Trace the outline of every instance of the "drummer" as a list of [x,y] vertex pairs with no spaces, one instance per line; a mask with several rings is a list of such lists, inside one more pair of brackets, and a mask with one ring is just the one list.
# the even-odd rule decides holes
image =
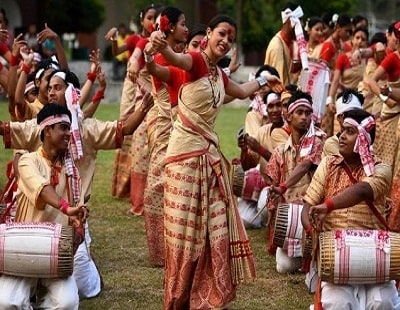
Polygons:
[[[238,206],[240,215],[247,228],[248,227],[258,228],[265,225],[265,220],[266,211],[259,218],[255,219],[257,212],[257,204],[259,197],[262,197],[261,192],[266,191],[264,178],[265,176],[263,172],[272,152],[277,146],[286,142],[289,136],[288,132],[282,128],[284,123],[282,115],[282,105],[279,94],[272,92],[263,97],[266,107],[266,111],[270,122],[260,127],[254,137],[247,133],[242,137],[238,137],[238,144],[241,149],[241,154],[240,159],[241,165],[245,171],[244,181],[247,185],[243,186],[247,191],[242,194],[238,201]],[[260,207],[264,208],[265,203]]]
[[[385,196],[389,189],[391,178],[391,169],[389,165],[379,162],[374,158],[370,148],[375,136],[375,121],[371,114],[361,109],[348,111],[342,127],[342,133],[339,138],[339,154],[323,158],[314,175],[304,197],[305,206],[303,210],[303,225],[309,230],[309,222],[316,231],[327,231],[335,229],[385,229]],[[315,299],[314,309],[400,309],[400,301],[394,281],[373,285],[336,285],[322,281],[321,286],[317,288],[319,298]],[[380,218],[373,212],[367,202],[375,207]]]
[[[288,110],[287,119],[291,134],[285,144],[278,146],[273,152],[269,161],[266,166],[265,172],[271,185],[268,207],[271,213],[275,212],[278,202],[298,202],[301,198],[310,183],[313,172],[321,160],[324,138],[326,134],[314,126],[312,122],[312,99],[310,95],[301,91],[296,91],[288,101]],[[301,259],[288,257],[286,251],[280,248],[277,249],[272,246],[273,234],[271,233],[268,251],[271,255],[276,251],[277,270],[282,273],[289,272],[293,272],[300,268],[301,264]]]
[[[289,136],[288,132],[281,128],[284,124],[282,113],[282,104],[280,98],[280,94],[278,94],[271,92],[264,97],[269,123],[264,125],[259,128],[256,135],[252,136],[247,133],[242,137],[238,139],[238,144],[241,149],[241,164],[245,171],[260,164],[260,171],[263,175],[265,166],[273,151],[277,146],[286,142]],[[274,132],[274,136],[272,136],[272,132]]]
[[[17,199],[18,207],[15,222],[56,222],[65,225],[71,222],[76,226],[82,227],[81,215],[83,222],[86,218],[87,211],[80,196],[81,183],[72,160],[68,160],[66,156],[70,137],[71,114],[63,105],[49,104],[44,106],[37,116],[37,122],[39,126],[42,144],[36,152],[24,154],[19,161],[19,175]],[[0,309],[30,309],[34,308],[59,309],[79,309],[79,298],[77,285],[74,277],[47,279],[28,278],[6,275],[2,274],[0,278]],[[31,297],[35,295],[38,285],[45,288],[46,294],[31,306]],[[70,168],[73,173],[67,177]],[[73,201],[68,201],[68,197],[73,197]],[[72,186],[68,186],[70,177]]]

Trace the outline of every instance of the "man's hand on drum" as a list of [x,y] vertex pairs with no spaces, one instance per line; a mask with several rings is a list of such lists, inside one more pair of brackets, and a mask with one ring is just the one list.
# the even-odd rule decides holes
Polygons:
[[81,206],[70,206],[70,207],[66,209],[66,214],[74,221],[75,217],[77,218],[83,223],[85,222],[89,215],[89,211],[87,207],[83,205],[79,205]]
[[269,200],[275,201],[280,198],[281,198],[284,192],[284,191],[281,187],[277,186],[270,186],[268,196]]
[[309,209],[308,213],[309,219],[314,228],[318,231],[322,231],[322,225],[326,216],[328,211],[328,207],[325,203],[317,205],[313,206],[312,205]]

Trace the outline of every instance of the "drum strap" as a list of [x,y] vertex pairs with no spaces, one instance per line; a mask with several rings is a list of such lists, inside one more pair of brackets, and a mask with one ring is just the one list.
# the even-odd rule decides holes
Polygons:
[[[366,203],[373,213],[379,220],[384,226],[386,230],[390,230],[386,221],[379,211],[376,208],[372,202],[373,201],[365,200]],[[351,173],[350,169],[349,168],[345,163],[343,166],[345,171],[348,175],[353,184],[358,183],[358,182]]]

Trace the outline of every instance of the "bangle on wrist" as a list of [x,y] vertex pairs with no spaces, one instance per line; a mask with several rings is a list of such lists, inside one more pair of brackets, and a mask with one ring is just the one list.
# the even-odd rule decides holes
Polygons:
[[146,63],[150,63],[154,61],[154,55],[150,54],[148,54],[144,53],[144,59]]
[[229,67],[225,67],[224,69],[223,67],[223,70],[228,77],[231,75],[231,69],[230,71]]
[[332,212],[335,209],[333,201],[331,199],[327,199],[326,198],[325,203],[327,206],[327,212],[328,214]]
[[59,208],[62,213],[67,215],[67,211],[70,206],[70,205],[64,198],[60,198],[59,201]]
[[97,76],[95,72],[88,72],[87,75],[87,79],[91,81],[93,84],[96,79],[96,75]]
[[30,73],[31,69],[23,62],[21,66],[21,70],[27,74],[28,75]]
[[260,76],[255,79],[259,84],[260,88],[261,88],[266,85],[267,85],[267,81],[265,77],[264,76]]
[[333,99],[332,96],[328,96],[326,99],[326,105],[328,105],[332,103],[333,103]]
[[283,194],[287,191],[288,187],[286,183],[284,182],[283,182],[279,184],[279,188],[282,190],[282,194]]
[[19,58],[13,54],[11,54],[10,59],[10,66],[17,66],[19,62]]
[[390,96],[392,93],[392,89],[389,85],[388,87],[388,92],[387,97],[390,98]]
[[384,102],[386,103],[389,98],[390,97],[382,94],[379,94],[380,99]]
[[104,91],[102,90],[97,90],[95,94],[92,98],[91,102],[97,102],[101,101],[102,98],[103,100],[104,96]]

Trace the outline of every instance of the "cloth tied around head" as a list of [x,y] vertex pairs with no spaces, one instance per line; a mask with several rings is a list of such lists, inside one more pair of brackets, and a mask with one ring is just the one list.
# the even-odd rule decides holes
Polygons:
[[359,154],[365,172],[367,176],[373,175],[374,171],[374,164],[371,145],[372,145],[372,141],[371,137],[369,133],[375,125],[375,119],[371,116],[369,116],[360,123],[353,119],[349,118],[344,119],[344,123],[350,124],[358,129],[358,136],[355,143],[353,151]]
[[295,33],[296,37],[296,41],[298,46],[298,51],[300,55],[300,58],[303,70],[308,70],[309,66],[308,65],[308,58],[307,47],[306,49],[307,44],[304,36],[303,29],[301,24],[300,19],[304,15],[301,6],[299,6],[293,11],[288,8],[281,12],[281,15],[283,24],[290,20],[291,27],[294,28]]

